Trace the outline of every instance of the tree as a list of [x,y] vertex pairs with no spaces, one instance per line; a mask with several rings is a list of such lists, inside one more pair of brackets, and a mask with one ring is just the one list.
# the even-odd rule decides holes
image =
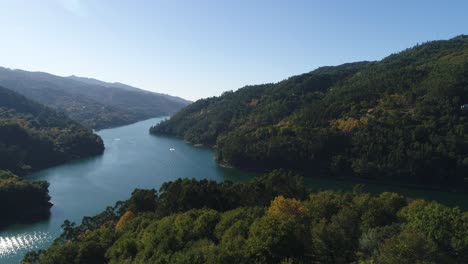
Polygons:
[[128,210],[133,211],[131,212],[136,213],[148,211],[153,211],[155,210],[157,205],[156,202],[156,196],[157,198],[156,190],[154,189],[149,190],[135,189],[132,193],[131,197],[128,202],[127,207],[128,205]]
[[380,252],[377,258],[377,263],[388,264],[398,263],[405,264],[425,264],[448,263],[453,263],[443,256],[434,241],[420,232],[410,229],[405,229],[402,233],[395,237],[385,241],[381,247]]

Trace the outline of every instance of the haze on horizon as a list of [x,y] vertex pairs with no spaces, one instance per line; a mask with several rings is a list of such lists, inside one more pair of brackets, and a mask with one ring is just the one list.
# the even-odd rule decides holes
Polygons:
[[245,1],[118,1],[66,0],[32,1],[24,0],[0,0],[0,33],[3,37],[0,46],[1,66],[18,69],[46,72],[63,76],[74,75],[127,84],[152,91],[169,94],[192,100],[217,95],[246,85],[273,82],[323,66],[363,60],[378,60],[390,54],[428,40],[446,39],[466,33],[468,1],[453,1],[449,4],[441,1],[348,1]]

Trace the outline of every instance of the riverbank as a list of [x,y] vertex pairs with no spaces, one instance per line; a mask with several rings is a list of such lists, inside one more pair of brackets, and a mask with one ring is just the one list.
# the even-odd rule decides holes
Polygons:
[[[36,181],[46,181],[50,183],[49,194],[54,205],[50,210],[50,216],[38,222],[11,225],[0,231],[0,264],[6,264],[19,263],[26,252],[48,247],[53,240],[61,234],[61,226],[66,219],[79,224],[84,216],[92,216],[104,210],[108,206],[118,201],[128,199],[135,188],[146,189],[159,189],[162,183],[180,178],[189,178],[214,180],[220,182],[227,180],[237,182],[253,176],[247,173],[234,169],[229,169],[219,166],[213,159],[213,153],[210,149],[194,147],[186,144],[181,139],[149,135],[148,128],[162,119],[156,118],[117,128],[101,130],[97,133],[102,137],[106,148],[102,155],[74,161],[49,168],[33,173],[28,179]],[[176,151],[169,151],[172,147]]]

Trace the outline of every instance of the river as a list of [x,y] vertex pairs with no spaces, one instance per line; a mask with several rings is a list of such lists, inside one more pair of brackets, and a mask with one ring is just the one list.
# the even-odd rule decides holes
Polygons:
[[114,205],[116,201],[128,199],[132,191],[136,188],[158,188],[164,182],[183,177],[221,181],[226,180],[239,181],[253,176],[234,169],[223,168],[214,161],[211,149],[193,147],[176,138],[154,136],[149,134],[149,128],[163,119],[157,118],[140,122],[127,126],[104,130],[97,132],[102,138],[106,147],[104,154],[100,156],[72,162],[34,173],[31,178],[37,180],[46,180],[51,183],[49,188],[51,201],[54,205],[51,209],[51,215],[48,220],[32,224],[10,226],[0,232],[0,263],[19,263],[26,252],[47,247],[61,232],[61,224],[67,219],[80,223],[83,216],[92,216],[103,210],[110,205]]
[[[51,215],[48,220],[31,224],[10,226],[0,232],[0,263],[19,263],[26,252],[47,247],[61,232],[61,225],[66,219],[80,223],[83,216],[91,216],[104,210],[106,206],[114,205],[116,201],[127,199],[135,188],[158,188],[164,182],[183,177],[202,179],[210,179],[218,181],[230,180],[235,182],[248,179],[255,175],[234,169],[225,168],[218,165],[213,158],[213,154],[210,149],[193,147],[176,138],[155,136],[148,134],[149,127],[161,121],[163,118],[156,118],[121,127],[96,132],[103,138],[106,148],[104,155],[72,162],[34,173],[31,177],[36,180],[47,180],[50,184],[50,191],[51,201],[54,205],[51,209]],[[374,184],[366,184],[365,190],[374,193],[379,193],[385,191],[396,191],[413,198],[423,198],[431,200],[436,200],[451,206],[458,205],[468,210],[468,194],[428,191]],[[328,189],[339,190],[351,190],[355,182],[330,180],[326,179],[306,179],[307,186],[314,190]]]

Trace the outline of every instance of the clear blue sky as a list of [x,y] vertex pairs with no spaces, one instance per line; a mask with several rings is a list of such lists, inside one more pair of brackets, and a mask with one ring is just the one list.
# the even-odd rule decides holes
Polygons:
[[220,0],[207,1],[149,0],[0,0],[0,65],[5,67],[48,72],[62,76],[75,75],[125,83],[145,89],[176,95],[193,100],[203,97],[218,95],[227,90],[234,90],[245,85],[279,81],[290,76],[310,71],[320,66],[363,60],[378,60],[389,54],[428,40],[445,39],[461,34],[468,34],[468,1],[380,1],[376,0],[360,1],[322,1],[306,0],[302,1]]

